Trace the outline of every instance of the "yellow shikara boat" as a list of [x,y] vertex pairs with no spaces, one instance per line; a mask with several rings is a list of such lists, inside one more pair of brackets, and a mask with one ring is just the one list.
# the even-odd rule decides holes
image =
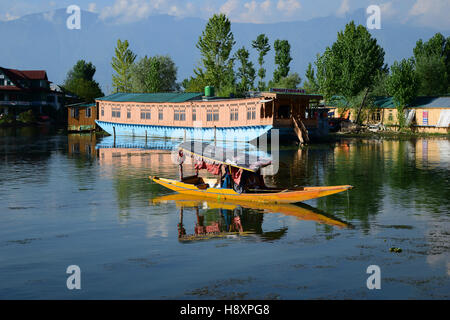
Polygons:
[[[219,200],[236,200],[253,202],[272,203],[294,203],[331,195],[351,189],[350,185],[315,187],[304,187],[293,189],[280,189],[265,187],[254,189],[249,189],[244,192],[238,192],[233,188],[224,188],[221,181],[217,179],[208,179],[197,176],[182,177],[182,167],[183,161],[180,161],[180,180],[171,179],[154,176],[148,177],[154,182],[174,191],[185,194],[204,197]],[[205,143],[200,144],[199,148],[194,148],[194,142],[186,142],[179,145],[180,155],[184,157],[184,154],[190,154],[198,160],[214,164],[219,164],[229,168],[230,173],[232,168],[239,170],[244,171],[248,174],[257,174],[262,167],[270,165],[270,161],[266,159],[260,159],[249,164],[249,155],[241,155],[230,160],[226,157],[230,155],[228,150],[209,145]]]
[[297,189],[287,189],[283,190],[271,189],[262,189],[261,192],[247,193],[239,193],[232,189],[228,189],[213,187],[209,187],[205,189],[206,181],[199,177],[190,177],[190,179],[181,181],[153,176],[149,176],[151,180],[171,190],[185,194],[194,195],[221,200],[238,200],[255,202],[276,203],[294,203],[321,197],[345,191],[353,187],[349,185],[325,187],[305,187]]

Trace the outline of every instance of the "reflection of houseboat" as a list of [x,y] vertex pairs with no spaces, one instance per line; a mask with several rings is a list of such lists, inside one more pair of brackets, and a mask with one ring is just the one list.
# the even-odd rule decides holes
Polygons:
[[[180,218],[178,226],[178,237],[181,242],[217,238],[257,236],[265,240],[275,240],[279,239],[285,235],[287,231],[287,227],[267,232],[263,232],[262,225],[265,213],[281,213],[290,216],[296,217],[300,220],[311,221],[341,228],[351,228],[351,225],[325,214],[317,209],[304,205],[292,205],[288,204],[268,205],[248,204],[250,203],[235,201],[229,201],[225,202],[221,201],[207,200],[199,197],[176,194],[159,197],[152,200],[153,204],[167,203],[173,201],[179,209]],[[185,209],[194,208],[196,217],[195,222],[194,233],[190,234],[186,231],[184,223],[184,217]]]
[[212,94],[204,96],[200,93],[117,93],[104,97],[96,99],[96,104],[99,110],[99,118],[96,123],[110,134],[119,135],[179,138],[191,137],[195,139],[212,140],[225,140],[248,141],[253,140],[273,129],[279,129],[281,139],[297,139],[303,142],[309,139],[308,133],[314,133],[318,125],[317,120],[306,118],[306,111],[309,107],[312,100],[316,101],[323,98],[319,95],[310,95],[297,91],[277,89],[270,92],[261,92],[245,98],[226,98],[216,97]]
[[72,156],[75,155],[85,155],[89,157],[96,157],[96,151],[95,149],[97,141],[96,140],[96,136],[92,134],[68,134],[68,154]]

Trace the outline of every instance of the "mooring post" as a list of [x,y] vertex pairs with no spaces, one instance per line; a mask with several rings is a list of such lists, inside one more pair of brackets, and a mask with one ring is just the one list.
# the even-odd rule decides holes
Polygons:
[[113,128],[113,141],[114,139],[113,145],[115,149],[116,141],[116,133],[114,125]]

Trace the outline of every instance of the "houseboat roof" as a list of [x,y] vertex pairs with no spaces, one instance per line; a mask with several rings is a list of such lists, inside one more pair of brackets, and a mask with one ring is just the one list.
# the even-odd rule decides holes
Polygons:
[[[168,102],[177,103],[189,101],[203,101],[203,93],[193,92],[177,93],[179,92],[166,92],[162,93],[116,93],[106,96],[97,98],[95,99],[100,101],[123,102],[131,102],[154,103],[166,103]],[[221,97],[217,96],[213,97],[207,97],[208,101],[227,100],[238,100],[256,98],[264,96],[275,98],[286,96],[306,97],[312,99],[322,99],[322,96],[317,94],[311,94],[287,92],[262,92],[257,95],[246,97]]]
[[103,97],[97,98],[96,100],[104,101],[123,102],[153,102],[157,103],[172,102],[184,102],[197,99],[202,97],[203,93],[184,93],[166,92],[164,93],[116,93]]
[[76,103],[74,104],[66,105],[66,107],[75,108],[82,108],[95,107],[95,103]]

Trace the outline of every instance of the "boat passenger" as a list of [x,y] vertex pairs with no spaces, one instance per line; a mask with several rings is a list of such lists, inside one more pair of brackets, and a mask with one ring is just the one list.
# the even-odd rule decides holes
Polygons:
[[228,189],[232,187],[232,182],[230,171],[228,166],[225,166],[225,173],[222,177],[222,188],[224,188]]

